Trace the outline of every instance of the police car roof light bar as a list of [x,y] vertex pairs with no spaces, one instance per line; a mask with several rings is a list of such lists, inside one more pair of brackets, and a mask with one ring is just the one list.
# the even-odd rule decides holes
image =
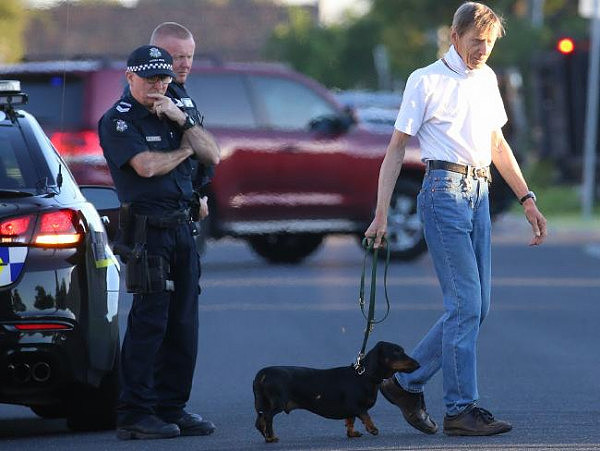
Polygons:
[[27,94],[21,92],[21,88],[20,81],[16,80],[0,80],[0,107],[8,107],[9,109],[14,105],[23,105],[27,103],[28,99]]

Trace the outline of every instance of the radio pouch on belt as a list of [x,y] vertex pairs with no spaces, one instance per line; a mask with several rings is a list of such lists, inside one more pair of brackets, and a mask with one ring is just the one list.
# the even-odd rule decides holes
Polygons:
[[170,266],[167,260],[163,257],[159,255],[148,255],[146,247],[146,236],[147,216],[135,215],[135,226],[134,247],[130,255],[126,265],[126,282],[127,292],[131,293],[144,294],[166,291],[174,291],[173,281],[169,279]]

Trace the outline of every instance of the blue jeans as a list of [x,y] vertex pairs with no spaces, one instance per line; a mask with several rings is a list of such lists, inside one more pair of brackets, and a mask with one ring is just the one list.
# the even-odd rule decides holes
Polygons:
[[411,355],[421,364],[420,368],[412,373],[397,373],[396,377],[402,387],[411,392],[422,392],[424,384],[441,368],[443,373],[444,400],[447,415],[455,415],[478,400],[476,352],[480,324],[488,313],[490,304],[491,266],[491,224],[489,212],[488,183],[484,178],[467,177],[454,172],[436,169],[428,171],[424,178],[422,188],[418,196],[418,212],[424,227],[424,234],[443,294],[444,313],[415,348]]

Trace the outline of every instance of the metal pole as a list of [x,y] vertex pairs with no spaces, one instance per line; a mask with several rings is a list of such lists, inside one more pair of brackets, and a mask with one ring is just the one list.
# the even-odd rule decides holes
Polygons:
[[595,183],[597,136],[598,110],[600,59],[600,0],[594,0],[594,11],[591,22],[591,45],[589,58],[588,75],[588,85],[587,89],[588,93],[586,111],[583,174],[582,211],[584,219],[590,219],[593,212]]

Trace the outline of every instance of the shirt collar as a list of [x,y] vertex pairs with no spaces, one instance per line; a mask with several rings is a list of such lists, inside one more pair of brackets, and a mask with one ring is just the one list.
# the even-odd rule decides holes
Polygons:
[[129,90],[128,90],[121,100],[123,100],[131,105],[130,113],[129,114],[135,117],[141,118],[142,117],[153,114],[150,110],[136,100],[133,96]]
[[453,45],[451,45],[447,53],[443,57],[446,62],[452,70],[458,74],[468,76],[476,71],[468,68],[465,63],[460,56]]

